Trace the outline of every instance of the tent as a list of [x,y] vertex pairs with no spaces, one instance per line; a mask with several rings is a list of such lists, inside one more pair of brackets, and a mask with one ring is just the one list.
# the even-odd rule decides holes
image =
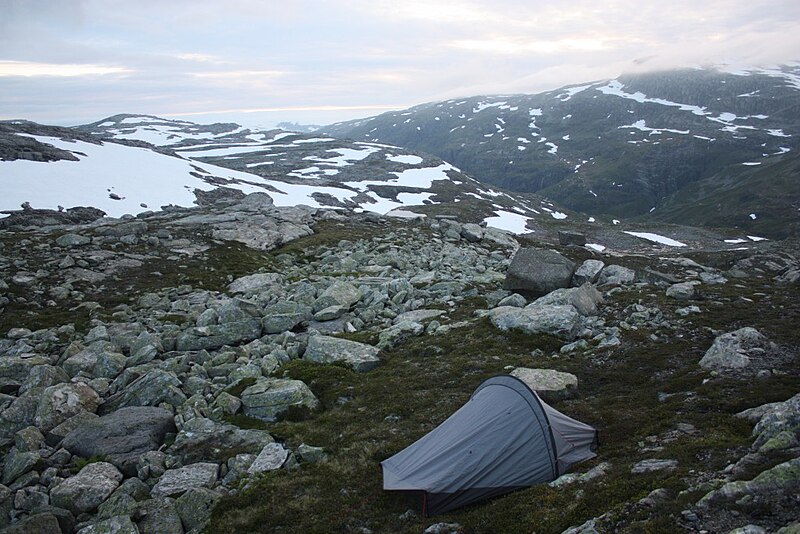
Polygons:
[[423,492],[423,514],[430,515],[442,513],[485,499],[536,484],[554,480],[574,464],[594,457],[597,444],[597,430],[562,414],[545,403],[524,382],[510,375],[501,375],[486,380],[476,389],[468,402],[432,431],[405,449],[382,462],[384,490],[414,491]]

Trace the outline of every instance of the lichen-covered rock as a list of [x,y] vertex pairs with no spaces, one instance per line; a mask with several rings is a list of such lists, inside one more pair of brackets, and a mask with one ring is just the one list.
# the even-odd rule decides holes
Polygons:
[[209,520],[212,511],[215,505],[220,498],[220,494],[210,489],[201,487],[199,488],[191,488],[178,498],[175,503],[175,507],[182,521],[184,527],[186,531],[200,532]]
[[263,448],[248,469],[248,474],[255,474],[267,471],[276,470],[283,466],[289,455],[289,451],[278,443],[270,443]]
[[634,270],[618,265],[608,265],[601,270],[597,279],[597,286],[610,286],[623,285],[631,283],[635,280],[636,274]]
[[697,504],[701,507],[706,507],[715,502],[736,500],[746,495],[755,495],[766,496],[773,492],[797,492],[800,487],[800,458],[794,458],[762,472],[750,481],[740,481],[728,482],[721,487],[706,494]]
[[520,248],[513,258],[507,272],[504,288],[513,291],[530,293],[536,295],[544,295],[560,288],[564,288],[569,286],[575,270],[575,263],[553,250],[544,250],[529,248]]
[[227,345],[232,346],[253,340],[261,336],[262,328],[261,320],[252,317],[244,320],[200,327],[191,328],[181,333],[176,340],[176,350],[183,351],[192,351],[217,349]]
[[706,369],[722,371],[722,370],[741,369],[749,366],[754,358],[756,359],[770,349],[770,344],[766,337],[759,333],[755,328],[746,327],[738,330],[720,335],[716,338],[699,363],[700,366]]
[[3,530],[4,534],[53,534],[62,532],[57,517],[50,513],[40,513],[25,518]]
[[70,511],[75,514],[93,511],[115,491],[124,476],[112,464],[105,462],[87,464],[76,476],[68,478],[52,489],[50,496],[53,505]]
[[10,484],[18,478],[28,472],[34,469],[41,460],[38,451],[20,451],[14,446],[5,457],[4,460],[2,482],[4,484]]
[[151,495],[155,497],[175,497],[182,494],[190,488],[200,487],[211,488],[217,483],[219,467],[216,463],[199,462],[175,469],[169,469],[161,476],[156,484],[151,491]]
[[158,369],[153,369],[129,384],[119,392],[109,397],[102,407],[101,413],[107,414],[126,406],[156,406],[164,401],[176,407],[184,403],[187,396],[180,390],[181,382],[175,373]]
[[319,406],[319,402],[306,384],[299,380],[270,378],[261,378],[253,385],[245,389],[241,396],[244,414],[253,417],[267,421],[274,421],[278,415],[286,411],[291,407],[304,407],[312,410]]
[[313,303],[313,309],[314,313],[318,312],[331,306],[339,306],[348,309],[361,299],[362,295],[358,288],[346,281],[337,280],[328,287]]
[[101,521],[96,522],[83,528],[76,533],[78,534],[139,534],[139,530],[129,517],[124,515],[117,515]]
[[135,406],[123,408],[94,420],[87,421],[68,434],[61,445],[73,454],[83,457],[100,456],[112,463],[124,473],[130,476],[136,475],[136,464],[143,453],[157,449],[162,444],[167,433],[176,432],[173,416],[171,412],[160,407],[144,406]]
[[265,290],[278,283],[282,280],[282,275],[275,273],[257,273],[238,278],[228,285],[228,290],[232,293],[239,293],[250,294],[259,292]]
[[533,307],[549,305],[573,305],[580,315],[588,316],[597,315],[597,307],[603,300],[602,294],[591,284],[587,283],[579,287],[573,288],[561,288],[539,298],[527,307]]
[[544,305],[534,307],[518,308],[509,306],[496,308],[489,310],[488,315],[493,325],[502,330],[517,329],[529,334],[547,334],[569,340],[574,339],[582,323],[581,316],[573,305]]
[[263,327],[264,334],[276,334],[291,330],[303,322],[311,319],[312,313],[312,307],[295,302],[286,301],[282,301],[266,307],[264,310]]
[[147,500],[139,503],[136,514],[137,518],[136,524],[140,534],[183,534],[184,530],[181,519],[177,511],[174,499],[166,497],[160,497]]
[[0,376],[8,380],[13,381],[19,384],[26,380],[29,374],[34,367],[44,365],[48,365],[52,363],[50,359],[44,356],[38,355],[29,355],[21,356],[4,354],[0,359]]
[[309,463],[316,463],[324,460],[327,456],[322,447],[311,446],[304,443],[299,446],[295,452],[301,461]]
[[692,280],[688,282],[682,282],[671,285],[666,291],[666,296],[678,300],[690,300],[697,297],[697,290],[696,286],[700,283]]
[[647,473],[655,471],[671,471],[677,468],[678,463],[677,460],[671,459],[647,459],[636,463],[631,470],[631,474],[638,474]]
[[100,404],[100,397],[93,389],[83,382],[63,383],[45,388],[40,398],[34,421],[35,425],[45,433],[69,418],[83,411],[94,412]]
[[175,441],[168,451],[172,454],[180,457],[187,463],[203,461],[211,461],[222,462],[239,454],[258,454],[266,444],[275,441],[267,431],[251,429],[242,429],[230,424],[221,423],[202,417],[197,417],[185,423],[176,437]]
[[571,398],[577,395],[578,387],[578,379],[574,374],[557,371],[549,369],[540,369],[519,367],[509,373],[522,381],[531,389],[547,400],[552,399],[562,399]]
[[321,363],[343,362],[356,371],[361,372],[369,371],[379,365],[380,361],[377,355],[381,349],[370,345],[349,340],[327,336],[311,336],[308,341],[308,345],[303,357],[306,360]]

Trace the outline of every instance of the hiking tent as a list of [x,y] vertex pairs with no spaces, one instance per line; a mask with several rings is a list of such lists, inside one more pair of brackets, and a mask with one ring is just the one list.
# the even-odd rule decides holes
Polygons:
[[385,490],[423,491],[423,514],[428,515],[443,513],[471,503],[535,484],[554,480],[574,464],[594,457],[597,444],[597,430],[562,414],[545,403],[524,382],[510,375],[501,375],[486,380],[475,390],[469,401],[435,429],[408,447],[381,463]]

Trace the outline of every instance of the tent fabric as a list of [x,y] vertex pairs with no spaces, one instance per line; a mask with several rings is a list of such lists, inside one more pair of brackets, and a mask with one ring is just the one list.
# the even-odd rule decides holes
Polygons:
[[381,463],[385,490],[424,491],[424,513],[429,515],[441,513],[484,499],[536,484],[553,480],[575,463],[595,457],[596,431],[591,427],[562,414],[545,403],[522,381],[509,375],[501,375],[487,380],[476,389],[469,401],[436,428],[405,449]]

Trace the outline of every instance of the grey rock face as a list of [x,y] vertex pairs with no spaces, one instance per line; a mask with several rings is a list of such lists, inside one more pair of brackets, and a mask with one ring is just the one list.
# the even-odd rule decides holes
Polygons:
[[105,458],[130,477],[136,474],[136,464],[141,454],[158,448],[163,442],[165,434],[176,431],[172,413],[162,408],[147,406],[123,407],[112,413],[87,422],[69,433],[61,445],[72,453],[82,457],[100,456]]
[[528,334],[547,334],[570,340],[574,339],[581,325],[581,316],[572,305],[543,305],[534,307],[519,308],[513,307],[498,307],[489,311],[488,315],[493,325],[501,330],[518,329]]
[[771,348],[768,339],[752,327],[747,327],[718,336],[698,364],[705,369],[716,370],[740,369],[750,365],[753,358],[757,358]]
[[380,361],[377,356],[379,349],[370,345],[344,339],[326,336],[311,336],[308,341],[308,345],[303,358],[310,361],[322,363],[344,362],[356,371],[361,372],[369,371],[379,365]]
[[56,244],[61,247],[68,248],[85,245],[91,242],[91,238],[87,236],[72,233],[68,233],[61,236],[56,239]]
[[533,307],[549,305],[572,305],[581,315],[588,316],[597,315],[597,305],[603,301],[602,294],[592,285],[587,283],[577,288],[566,288],[558,289],[534,301],[529,307]]
[[618,265],[608,265],[602,269],[598,276],[597,283],[598,286],[606,286],[623,285],[631,283],[635,280],[636,274],[634,270]]
[[270,378],[261,378],[253,385],[244,390],[241,396],[244,414],[253,417],[267,421],[274,421],[278,415],[284,412],[293,406],[304,407],[314,409],[319,406],[319,402],[306,384],[298,380]]
[[561,372],[549,369],[538,369],[521,367],[513,370],[510,375],[520,379],[530,388],[546,399],[564,399],[573,397],[577,395],[578,387],[578,380],[576,376],[570,373]]
[[46,388],[41,395],[34,420],[36,426],[45,432],[52,429],[69,418],[83,411],[94,412],[100,404],[100,396],[84,382],[60,384]]
[[109,497],[118,486],[123,476],[112,464],[105,462],[89,463],[75,476],[65,480],[51,491],[51,502],[55,506],[69,510],[75,514],[92,511],[98,507],[103,501]]
[[595,283],[601,271],[605,265],[603,261],[592,259],[587,259],[577,268],[573,276],[572,281],[572,286],[579,286],[585,283]]
[[175,507],[186,530],[198,532],[202,530],[209,519],[214,506],[220,498],[220,495],[214,491],[206,488],[196,487],[188,490],[176,500]]
[[202,462],[188,465],[180,468],[167,470],[161,477],[151,491],[151,495],[155,497],[173,497],[181,495],[190,488],[202,487],[211,488],[216,484],[218,476],[219,466],[213,463],[206,463]]
[[120,408],[128,406],[156,406],[162,402],[167,402],[175,406],[180,405],[187,399],[180,389],[181,382],[174,373],[158,369],[154,369],[132,382],[125,388],[108,398],[101,411],[103,413],[110,413]]
[[362,298],[361,292],[355,286],[348,282],[337,280],[327,288],[313,304],[313,310],[315,313],[331,306],[339,306],[348,309]]
[[507,273],[504,288],[512,291],[527,292],[537,295],[544,295],[558,288],[564,288],[569,286],[575,269],[575,263],[553,250],[544,250],[528,248],[522,248],[515,254]]
[[239,454],[258,454],[265,445],[274,441],[271,435],[267,431],[248,429],[241,429],[233,425],[219,423],[203,417],[197,417],[185,423],[169,450],[170,454],[179,456],[186,462],[211,461],[222,462]]
[[278,443],[270,443],[264,447],[253,462],[248,469],[248,474],[254,474],[278,469],[284,465],[289,455],[289,451]]
[[697,288],[698,282],[693,282],[684,282],[671,285],[666,291],[666,296],[678,300],[690,300],[697,297]]

